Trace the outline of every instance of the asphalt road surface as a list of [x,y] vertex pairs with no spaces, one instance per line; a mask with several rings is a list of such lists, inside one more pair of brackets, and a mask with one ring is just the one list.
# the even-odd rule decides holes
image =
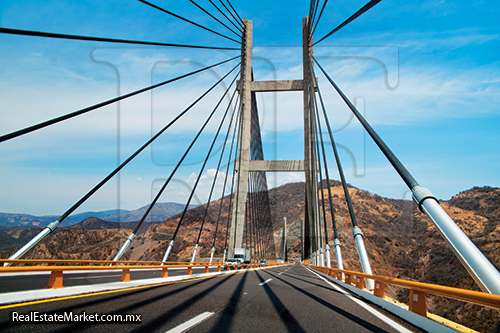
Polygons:
[[[397,323],[375,311],[375,315],[364,307],[375,308],[369,305],[360,306],[352,296],[347,296],[301,265],[292,265],[263,270],[241,272],[234,274],[192,280],[151,287],[139,287],[130,290],[100,294],[5,308],[0,307],[0,331],[5,332],[192,332],[395,332],[419,331],[405,323]],[[113,323],[93,322],[75,322],[14,323],[10,318],[28,315],[34,312],[39,312],[38,316],[48,314],[47,318],[55,318],[54,314],[65,316],[86,314],[88,320],[92,320],[89,315],[97,314],[96,319],[111,319],[106,315],[132,315],[133,319],[140,318],[140,322]]]

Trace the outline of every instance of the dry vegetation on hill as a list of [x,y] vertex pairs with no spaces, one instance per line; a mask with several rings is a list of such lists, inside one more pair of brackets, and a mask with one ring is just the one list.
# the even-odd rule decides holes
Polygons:
[[[474,290],[480,290],[427,217],[417,210],[413,202],[384,198],[353,187],[349,187],[359,225],[364,232],[366,247],[375,273],[383,275]],[[29,253],[25,258],[90,259],[111,259],[121,246],[132,229],[131,225],[110,224],[95,217],[71,228],[63,228],[42,242]],[[495,266],[500,269],[500,189],[484,187],[464,191],[447,201],[442,201],[441,205]],[[283,216],[287,216],[288,240],[288,258],[299,258],[301,249],[300,236],[300,220],[304,215],[304,183],[290,183],[269,191],[276,251],[280,252]],[[432,296],[428,300],[429,311],[483,332],[500,332],[500,314],[495,310]],[[144,229],[132,243],[122,259],[139,260],[161,260],[179,219],[177,215],[160,224],[151,224],[148,229]],[[361,270],[352,232],[352,228],[342,188],[339,182],[331,181],[332,198],[346,269]],[[191,257],[205,209],[205,205],[189,210],[180,230],[169,260],[184,261]],[[207,260],[211,250],[220,201],[211,202],[201,239],[197,261]],[[229,207],[228,196],[223,204],[219,230],[215,244],[217,260],[221,260],[224,246]],[[404,302],[408,301],[408,292],[397,288],[391,288],[388,294]],[[11,236],[25,237],[35,231],[10,229]],[[333,247],[333,234],[330,217],[327,213],[330,246]],[[0,252],[3,259],[13,253],[16,247]],[[325,198],[329,198],[326,183],[323,182]],[[335,256],[332,249],[332,265],[336,265]],[[326,199],[326,210],[330,209]]]

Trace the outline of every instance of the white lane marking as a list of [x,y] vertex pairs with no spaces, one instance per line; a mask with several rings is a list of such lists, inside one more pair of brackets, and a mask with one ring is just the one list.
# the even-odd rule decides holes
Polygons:
[[273,279],[267,279],[267,280],[259,284],[261,286],[271,281]]
[[192,327],[207,319],[212,316],[215,312],[205,312],[203,313],[172,329],[166,332],[167,333],[181,333],[186,331]]
[[287,268],[286,270],[279,273],[277,274],[280,275],[283,273],[284,273],[290,269],[291,267]]
[[81,279],[98,278],[115,277],[121,276],[121,274],[119,275],[111,275],[95,276],[80,277],[76,277],[68,278],[69,279]]
[[386,316],[382,313],[373,308],[362,301],[354,297],[336,285],[332,283],[322,276],[313,271],[308,268],[310,271],[322,279],[331,286],[355,302],[380,319],[400,332],[407,333],[413,333],[411,331]]

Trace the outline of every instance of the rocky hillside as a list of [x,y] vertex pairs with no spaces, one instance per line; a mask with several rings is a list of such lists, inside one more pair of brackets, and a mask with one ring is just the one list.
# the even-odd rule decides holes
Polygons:
[[28,242],[43,229],[39,227],[25,227],[21,228],[6,229],[0,230],[0,251],[5,251],[13,253],[12,249],[16,249],[20,247]]
[[[383,275],[474,290],[479,289],[427,217],[418,210],[413,202],[409,201],[384,198],[350,186],[349,188],[358,222],[365,235],[365,244],[375,273]],[[28,254],[26,258],[91,259],[111,259],[123,243],[135,224],[114,224],[97,219],[89,219],[71,228],[63,228],[45,240]],[[481,187],[464,191],[447,201],[442,201],[441,205],[495,266],[500,270],[500,188]],[[300,237],[301,229],[300,221],[304,214],[304,183],[290,183],[269,191],[272,219],[272,228],[277,253],[281,253],[281,241],[283,216],[287,216],[288,258],[299,258],[301,249]],[[428,297],[428,308],[432,312],[483,332],[500,332],[500,314],[494,310],[437,297]],[[133,260],[161,260],[179,220],[179,214],[159,224],[152,224],[140,230],[139,234],[122,258]],[[332,181],[331,186],[333,206],[341,242],[345,269],[361,270],[352,232],[352,227],[340,182]],[[200,228],[206,205],[189,210],[180,229],[169,260],[181,261],[190,260]],[[203,229],[197,261],[208,260],[213,241],[220,201],[210,203],[205,225]],[[223,203],[215,246],[216,250],[216,260],[221,260],[226,237],[229,205],[227,196]],[[404,302],[408,302],[408,293],[405,289],[390,288],[389,295]],[[333,236],[331,217],[327,213],[328,239],[333,249]],[[28,239],[27,234],[36,230],[18,231],[10,238]],[[17,249],[12,248],[0,253],[5,258]],[[331,251],[332,265],[336,265],[335,254]],[[328,199],[328,192],[324,183],[323,195]],[[326,210],[331,211],[327,199]]]

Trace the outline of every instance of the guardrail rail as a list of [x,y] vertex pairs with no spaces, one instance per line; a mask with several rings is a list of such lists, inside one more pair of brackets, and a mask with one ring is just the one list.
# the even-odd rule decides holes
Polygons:
[[427,317],[426,299],[426,293],[489,307],[500,310],[500,295],[451,287],[405,280],[391,277],[381,276],[327,267],[310,265],[310,268],[350,285],[354,284],[358,289],[365,289],[365,279],[370,279],[374,281],[374,287],[373,294],[378,297],[385,298],[385,289],[386,285],[392,285],[410,289],[409,310],[422,316]]
[[[217,267],[217,272],[222,272],[222,269],[231,270],[262,268],[274,266],[283,264],[257,264],[257,263],[229,265],[221,263],[196,263],[174,262],[148,261],[123,261],[81,260],[67,260],[15,259],[0,259],[0,274],[5,273],[15,273],[44,272],[51,271],[48,284],[45,289],[53,289],[64,288],[63,281],[63,271],[86,271],[109,270],[123,270],[119,282],[130,282],[130,271],[136,269],[162,269],[160,278],[168,278],[168,268],[186,268],[186,275],[193,275],[193,268],[205,267],[204,273],[209,273],[210,267]],[[21,265],[25,266],[19,266],[2,267],[5,263]],[[39,266],[26,266],[28,264],[35,264]]]

